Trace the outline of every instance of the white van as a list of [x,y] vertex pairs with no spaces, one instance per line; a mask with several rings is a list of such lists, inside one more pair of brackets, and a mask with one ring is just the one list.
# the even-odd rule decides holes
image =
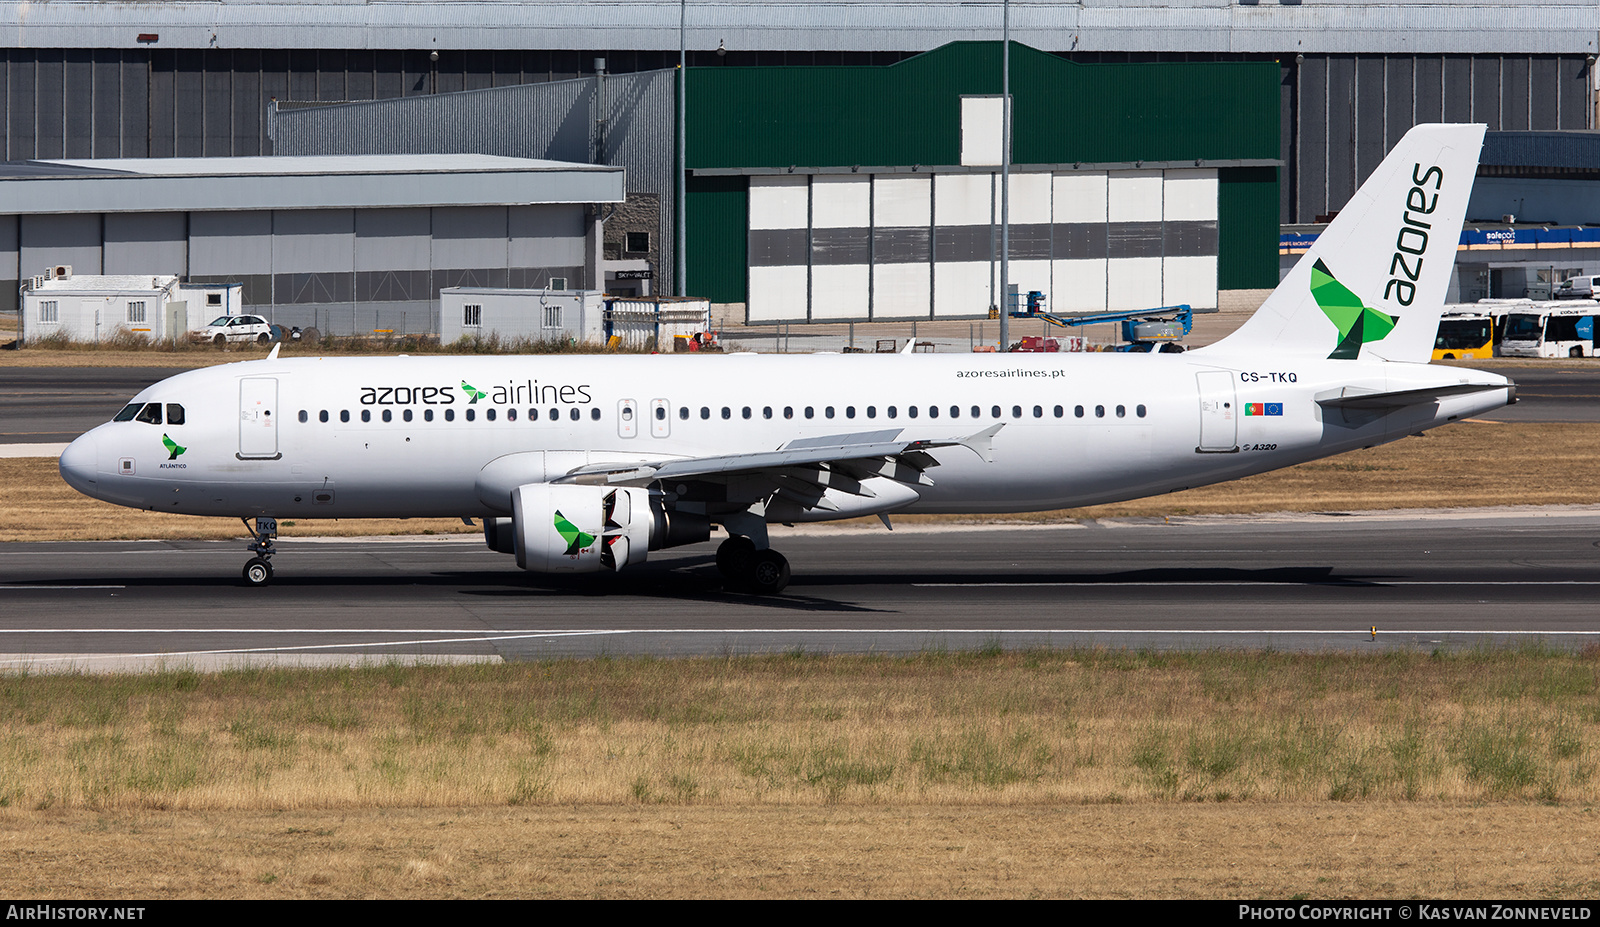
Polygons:
[[1563,281],[1557,286],[1553,294],[1555,298],[1594,298],[1597,291],[1596,281],[1600,281],[1600,276],[1580,275]]

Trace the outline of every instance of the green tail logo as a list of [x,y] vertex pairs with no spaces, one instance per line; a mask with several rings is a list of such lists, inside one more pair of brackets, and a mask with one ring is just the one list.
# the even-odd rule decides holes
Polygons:
[[565,555],[574,556],[580,553],[582,549],[589,546],[596,540],[595,536],[585,533],[569,521],[557,510],[554,514],[554,526],[563,539],[569,543]]
[[179,445],[175,442],[167,435],[163,434],[163,443],[169,453],[169,461],[175,460],[181,455],[186,452],[187,448]]
[[486,397],[487,393],[479,390],[473,387],[463,380],[461,383],[461,388],[469,397],[469,404],[475,404],[478,400]]
[[1329,355],[1329,359],[1356,359],[1363,344],[1382,340],[1393,330],[1399,318],[1364,306],[1360,298],[1336,280],[1324,262],[1320,259],[1315,262],[1311,276],[1310,291],[1319,307],[1338,329],[1340,340],[1334,351]]

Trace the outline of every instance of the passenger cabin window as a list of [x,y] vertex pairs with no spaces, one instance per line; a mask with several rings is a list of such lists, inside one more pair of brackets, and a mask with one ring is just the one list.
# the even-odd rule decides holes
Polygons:
[[307,423],[309,420],[309,415],[307,410],[301,409],[298,413],[298,421],[301,423]]

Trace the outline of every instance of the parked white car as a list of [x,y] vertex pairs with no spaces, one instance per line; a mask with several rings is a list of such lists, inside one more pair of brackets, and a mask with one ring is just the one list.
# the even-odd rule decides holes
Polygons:
[[221,346],[229,342],[254,342],[262,344],[269,343],[273,338],[272,325],[266,320],[258,316],[248,315],[218,317],[203,328],[190,333],[191,341],[203,343],[208,342]]

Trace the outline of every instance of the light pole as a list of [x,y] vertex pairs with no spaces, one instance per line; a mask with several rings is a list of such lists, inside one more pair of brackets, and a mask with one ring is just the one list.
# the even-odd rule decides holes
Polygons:
[[687,0],[680,0],[680,60],[678,72],[678,164],[676,216],[677,234],[675,288],[678,296],[687,296],[686,281],[686,110],[686,18]]
[[1009,348],[1010,283],[1009,278],[1009,172],[1011,156],[1011,104],[1009,88],[1009,0],[1003,1],[1002,104],[1002,179],[1001,192],[1002,206],[1000,324],[999,352],[1007,352]]

